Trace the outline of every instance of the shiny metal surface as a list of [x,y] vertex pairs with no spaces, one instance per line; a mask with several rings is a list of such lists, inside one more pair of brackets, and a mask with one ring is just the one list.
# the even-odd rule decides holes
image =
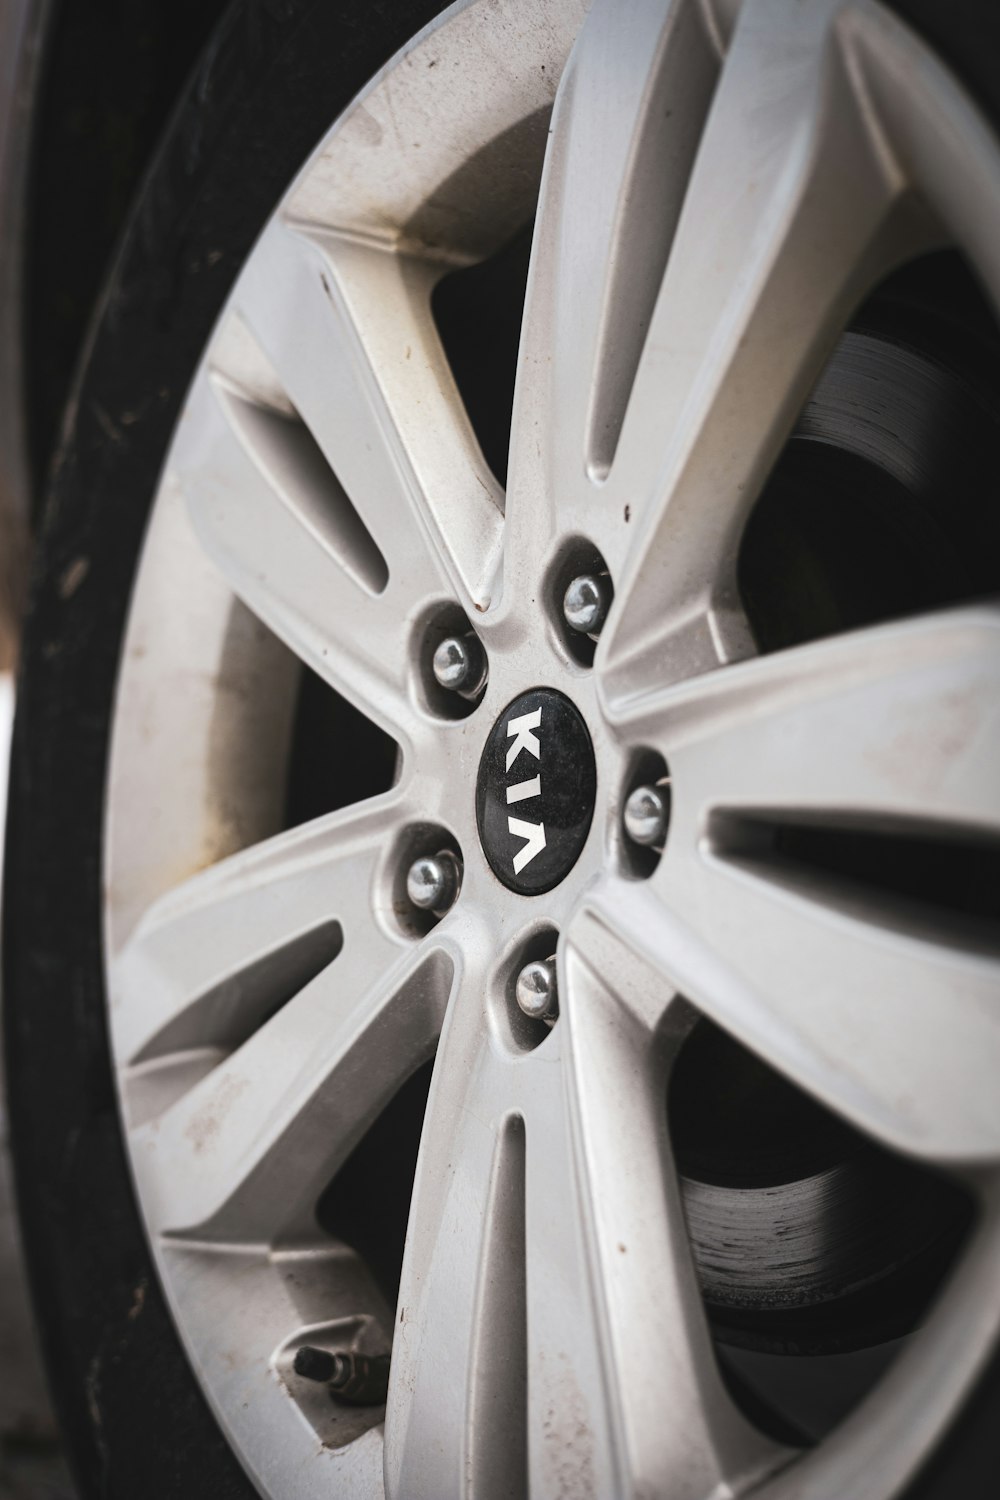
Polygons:
[[662,843],[666,833],[669,814],[668,794],[660,786],[638,786],[629,795],[626,801],[623,814],[623,824],[630,839],[644,847],[654,847]]
[[554,1023],[558,1013],[558,991],[555,959],[533,960],[518,973],[515,991],[517,1003],[523,1014],[531,1019]]
[[434,677],[441,687],[454,691],[460,691],[473,696],[481,689],[485,675],[486,667],[485,656],[475,636],[447,637],[435,649],[432,661]]
[[567,587],[563,599],[563,612],[567,623],[575,632],[597,636],[606,619],[611,600],[610,587],[606,579],[599,575],[586,574],[574,578]]
[[460,887],[460,875],[457,860],[446,851],[436,856],[421,856],[411,864],[406,876],[406,889],[409,900],[418,910],[443,913],[454,903]]

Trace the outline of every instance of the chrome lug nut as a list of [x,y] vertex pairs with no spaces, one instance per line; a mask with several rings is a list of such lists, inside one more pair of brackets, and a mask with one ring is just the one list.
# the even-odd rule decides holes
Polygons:
[[486,671],[486,658],[482,645],[474,634],[470,633],[462,636],[450,636],[441,641],[434,652],[432,668],[435,679],[441,687],[471,697],[477,694],[485,681]]
[[576,633],[594,635],[599,633],[606,619],[612,596],[610,582],[606,574],[584,574],[572,579],[565,592],[563,602],[563,611],[566,622]]
[[407,874],[406,887],[408,899],[417,909],[441,915],[451,907],[457,897],[460,885],[460,870],[458,860],[450,851],[444,850],[433,856],[421,856],[413,862]]
[[515,993],[517,1003],[521,1011],[531,1019],[544,1021],[549,1026],[553,1025],[558,1016],[558,1002],[556,968],[556,959],[552,958],[533,961],[524,966],[517,977]]
[[623,819],[625,830],[631,840],[644,847],[655,847],[663,843],[666,833],[669,816],[669,787],[665,782],[655,785],[641,785],[632,791],[625,804]]

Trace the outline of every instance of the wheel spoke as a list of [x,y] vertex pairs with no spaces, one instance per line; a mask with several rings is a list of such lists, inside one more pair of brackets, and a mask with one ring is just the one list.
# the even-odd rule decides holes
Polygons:
[[677,886],[669,885],[664,896],[701,931],[722,958],[735,987],[714,998],[707,987],[694,998],[730,1025],[736,1005],[746,1043],[764,1051],[806,1087],[891,1146],[942,1162],[995,1160],[1000,1149],[1000,1114],[994,1082],[1000,1062],[1000,1021],[995,1000],[1000,990],[1000,951],[977,953],[922,932],[917,917],[897,926],[885,917],[880,903],[865,904],[795,870],[783,881],[780,870],[707,858],[696,889],[684,904],[677,900]]
[[633,543],[620,571],[615,604],[598,659],[609,698],[620,700],[656,681],[674,681],[752,653],[753,646],[736,590],[736,562],[742,525],[839,331],[863,292],[902,255],[928,243],[929,230],[869,125],[842,55],[834,0],[807,0],[791,9],[781,0],[744,0],[716,90],[627,409],[605,499],[613,516],[635,516]]
[[674,808],[666,853],[648,889],[636,895],[635,941],[656,951],[661,971],[707,1013],[834,1108],[893,1147],[948,1163],[994,1158],[1000,1149],[1000,1110],[991,1080],[1000,1064],[1000,947],[994,921],[961,912],[962,893],[937,876],[916,883],[914,860],[951,870],[969,887],[962,863],[998,857],[1000,783],[995,770],[1000,733],[1000,612],[984,604],[874,628],[741,664],[635,701],[622,721],[638,741],[660,745],[671,766]]
[[[508,496],[508,537],[505,543],[505,593],[527,598],[555,533],[580,527],[610,461],[713,84],[718,62],[699,6],[684,0],[598,0],[584,25],[562,79],[553,120],[534,239],[515,400]],[[628,79],[628,87],[608,86],[615,78]]]
[[[521,1139],[502,1087],[504,1068],[491,1053],[480,1006],[455,1004],[442,1038],[421,1141],[400,1291],[386,1422],[386,1487],[389,1497],[436,1500],[443,1494],[487,1496],[517,1494],[518,1445],[523,1433],[524,1378],[516,1354],[523,1337],[523,1176],[520,1171]],[[482,989],[468,972],[459,979],[459,997],[473,1002]],[[505,1436],[498,1450],[490,1451],[489,1430],[498,1426]]]
[[688,848],[707,834],[723,846],[748,824],[817,823],[880,832],[1000,838],[1000,779],[996,771],[1000,729],[1000,609],[981,604],[863,630],[775,654],[634,700],[620,721],[633,739],[660,747],[670,763],[675,793],[674,831]]
[[290,227],[278,222],[272,225],[242,279],[237,296],[242,316],[263,347],[283,387],[385,557],[397,600],[439,591],[446,580],[468,610],[487,608],[497,561],[503,515],[503,493],[485,463],[456,387],[431,314],[431,293],[444,265],[324,230]]
[[[697,1287],[677,1185],[669,1170],[665,1094],[672,1028],[660,1025],[655,1036],[594,971],[592,941],[587,959],[571,946],[564,973],[563,1054],[555,1032],[542,1049],[517,1064],[498,1055],[476,1005],[455,1004],[442,1040],[421,1145],[400,1295],[386,1431],[386,1470],[388,1495],[556,1496],[654,1493],[686,1476],[677,1496],[710,1496],[723,1480],[736,1488],[783,1457],[753,1434],[723,1394]],[[470,998],[483,988],[469,973],[461,983]],[[675,1035],[689,1024],[690,1008],[682,1004]],[[466,1372],[445,1384],[442,1371]]]
[[[371,808],[366,815],[333,819],[232,861],[159,906],[138,929],[121,961],[119,1008],[151,1011],[146,1023],[130,1022],[141,1055],[182,1063],[194,1047],[213,1047],[216,1065],[169,1106],[131,1132],[134,1155],[157,1233],[209,1241],[268,1244],[277,1234],[308,1230],[317,1194],[400,1085],[433,1051],[449,991],[451,963],[435,935],[407,945],[383,932],[371,910],[374,863],[391,821]],[[335,958],[312,941],[320,921],[336,923]],[[288,939],[306,934],[304,958]],[[142,1063],[130,1075],[143,1081]]]
[[345,933],[371,927],[376,868],[382,847],[402,829],[408,805],[398,789],[283,834],[229,858],[161,898],[144,917],[114,963],[113,1013],[117,1053],[128,1066],[192,1047],[223,1046],[242,1040],[284,999],[289,997],[340,951]]
[[527,1156],[529,1414],[532,1496],[579,1494],[637,1496],[669,1492],[680,1499],[739,1492],[746,1482],[782,1461],[782,1454],[754,1434],[726,1397],[717,1369],[699,1291],[667,1138],[666,1082],[670,1059],[690,1023],[690,1007],[668,996],[651,1031],[652,1014],[633,1007],[631,995],[642,987],[641,964],[585,912],[571,927],[561,978],[561,1020],[565,1093],[546,1079],[525,1109]]
[[890,1147],[948,1166],[995,1160],[1000,1149],[1000,1114],[994,1082],[1000,1062],[1000,1019],[995,1002],[1000,989],[1000,952],[924,925],[918,916],[864,891],[845,891],[840,884],[772,858],[728,857],[704,850],[681,857],[670,851],[651,880],[640,886],[608,885],[592,898],[604,921],[658,970],[665,991],[678,987],[700,1009],[805,1089]]
[[279,1234],[310,1233],[317,1196],[360,1137],[418,1065],[431,1055],[447,1000],[451,963],[430,940],[396,954],[392,965],[368,943],[350,946],[247,1041],[159,1118],[139,1128],[132,1136],[135,1166],[146,1193],[147,1212],[158,1233],[201,1241],[266,1244]]
[[180,429],[172,460],[200,542],[238,596],[310,668],[405,746],[419,731],[409,697],[408,638],[412,624],[390,581],[379,593],[370,585],[380,575],[365,568],[373,555],[369,545],[354,546],[359,536],[368,537],[350,509],[342,507],[324,464],[300,424],[250,399],[218,375],[199,376],[187,423]]

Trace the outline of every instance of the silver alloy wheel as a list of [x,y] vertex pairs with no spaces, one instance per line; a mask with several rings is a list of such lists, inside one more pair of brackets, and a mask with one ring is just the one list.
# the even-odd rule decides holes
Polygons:
[[[984,604],[882,626],[756,659],[734,580],[743,523],[836,336],[865,291],[899,260],[940,242],[960,245],[1000,305],[1000,148],[952,76],[894,16],[868,0],[598,0],[587,17],[579,0],[467,0],[418,37],[335,125],[282,202],[247,262],[192,387],[162,479],[134,595],[118,693],[108,794],[107,945],[113,1036],[132,1166],[163,1283],[190,1356],[229,1440],[265,1496],[640,1495],[892,1496],[929,1450],[982,1367],[1000,1322],[998,959],[743,861],[733,820],[798,813],[833,822],[861,816],[995,838],[1000,820],[1000,613]],[[982,1204],[976,1233],[928,1322],[873,1393],[818,1449],[800,1456],[759,1435],[735,1408],[719,1377],[670,1160],[664,1081],[696,1007],[877,1142],[960,1175]],[[478,841],[474,783],[484,740],[504,705],[542,682],[570,697],[590,727],[599,798],[584,850],[563,883],[533,902],[495,880]],[[482,458],[440,346],[429,297],[443,273],[487,256],[530,219],[544,153],[505,496]],[[436,1051],[397,1310],[385,1306],[358,1256],[316,1228],[316,1198],[398,1087]],[[386,794],[283,833],[278,829],[299,660],[374,719],[399,745],[398,777]],[[457,602],[487,649],[489,682],[474,713],[444,717],[426,691],[427,623]],[[663,856],[648,880],[632,878],[619,830],[635,748],[655,747],[671,766],[671,824]],[[376,1351],[393,1341],[386,1411],[335,1407],[291,1370],[302,1343]],[[591,671],[567,649],[555,577],[581,537],[601,552],[615,591]],[[399,890],[431,831],[462,852],[462,894],[441,922],[411,922]],[[527,1043],[510,996],[529,947],[557,930],[559,1021]]]

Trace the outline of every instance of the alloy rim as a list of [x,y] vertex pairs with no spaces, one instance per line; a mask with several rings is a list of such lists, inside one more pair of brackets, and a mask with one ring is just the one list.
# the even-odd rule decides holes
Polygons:
[[[956,80],[890,12],[864,0],[679,2],[468,0],[415,39],[334,126],[275,213],[246,264],[193,383],[155,503],[123,652],[108,790],[108,990],[130,1160],[160,1274],[188,1352],[230,1442],[265,1495],[595,1494],[839,1496],[896,1494],[962,1400],[995,1338],[1000,1301],[994,1175],[999,1135],[996,947],[772,857],[759,832],[802,823],[989,844],[998,835],[999,613],[970,603],[758,656],[738,587],[740,540],[753,506],[842,330],[867,292],[904,259],[953,243],[1000,302],[1000,149]],[[871,1395],[811,1452],[757,1430],[723,1383],[701,1292],[668,1130],[666,1082],[699,1016],[709,1019],[877,1146],[949,1175],[976,1198],[976,1225],[938,1302]],[[579,856],[541,899],[510,889],[493,874],[476,827],[476,776],[488,734],[506,706],[542,683],[569,699],[593,740],[597,801]],[[494,254],[533,218],[540,179],[505,489],[484,461],[431,312],[441,278]],[[396,1306],[364,1256],[320,1229],[316,1204],[385,1108],[434,1059]],[[286,829],[283,800],[301,663],[394,741],[393,767],[378,793]],[[300,1348],[393,1355],[386,1407],[339,1404],[295,1370]],[[632,846],[622,818],[636,789],[669,786],[669,826],[659,847]],[[585,575],[613,581],[611,606],[592,634],[567,626],[566,590]],[[489,666],[466,697],[441,682],[438,647],[474,636]],[[518,976],[556,954],[557,1020],[525,1013]],[[456,870],[453,900],[437,909],[407,899],[407,876],[423,860]]]

